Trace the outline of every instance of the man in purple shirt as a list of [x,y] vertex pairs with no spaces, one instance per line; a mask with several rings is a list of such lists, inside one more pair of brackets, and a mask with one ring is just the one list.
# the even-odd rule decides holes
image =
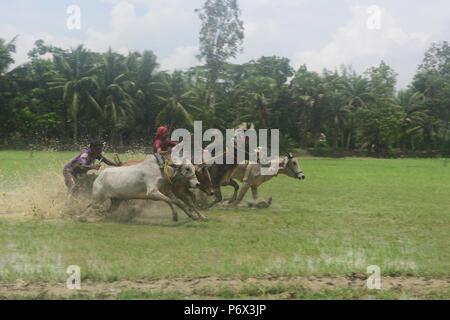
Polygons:
[[81,153],[64,167],[63,172],[65,183],[68,189],[68,194],[72,195],[74,189],[77,185],[77,181],[79,177],[85,175],[90,170],[99,170],[101,166],[101,163],[94,165],[95,160],[100,160],[99,161],[111,166],[121,166],[121,163],[117,163],[113,162],[102,156],[103,148],[103,143],[99,141],[94,141],[90,143],[90,148],[85,150]]

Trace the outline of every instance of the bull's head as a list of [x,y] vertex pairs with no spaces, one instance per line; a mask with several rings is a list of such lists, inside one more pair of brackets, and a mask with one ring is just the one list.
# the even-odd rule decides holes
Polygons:
[[288,176],[289,176],[302,180],[306,178],[299,166],[298,162],[293,153],[292,152],[288,152],[283,165],[282,168]]
[[176,168],[176,172],[175,176],[185,181],[190,188],[196,188],[200,187],[200,184],[196,176],[195,169],[191,162],[186,160],[181,163],[182,162],[174,162],[171,166],[175,168]]
[[196,171],[195,169],[196,176],[199,182],[200,182],[200,187],[198,188],[204,192],[209,195],[214,195],[214,187],[212,183],[211,177],[209,171],[209,167],[211,166],[204,164],[197,166]]

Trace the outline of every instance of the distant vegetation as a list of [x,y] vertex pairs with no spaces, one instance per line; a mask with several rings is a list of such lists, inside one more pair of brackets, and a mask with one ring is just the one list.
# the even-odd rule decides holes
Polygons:
[[[178,127],[191,128],[194,120],[202,120],[205,127],[225,129],[245,121],[254,123],[257,128],[279,128],[282,134],[281,143],[286,148],[309,148],[320,151],[368,152],[379,155],[390,155],[393,150],[406,153],[419,152],[450,154],[450,47],[448,42],[434,43],[425,54],[422,65],[418,66],[416,75],[407,89],[396,92],[396,72],[383,61],[359,75],[348,65],[334,71],[324,69],[321,74],[308,70],[306,64],[294,71],[288,58],[267,56],[242,64],[230,64],[225,61],[236,55],[243,37],[236,1],[218,10],[206,10],[222,1],[207,1],[199,14],[204,24],[200,35],[201,55],[206,64],[181,71],[167,72],[159,68],[158,59],[152,51],[133,52],[123,55],[111,50],[104,53],[92,52],[81,46],[67,50],[48,45],[40,39],[29,53],[30,61],[9,71],[15,50],[15,38],[9,41],[0,38],[0,145],[56,144],[75,145],[93,137],[105,139],[111,146],[151,144],[157,126],[166,125],[171,130]],[[221,33],[209,25],[206,17],[213,14],[233,17],[233,25],[227,27],[228,38],[220,40]]]

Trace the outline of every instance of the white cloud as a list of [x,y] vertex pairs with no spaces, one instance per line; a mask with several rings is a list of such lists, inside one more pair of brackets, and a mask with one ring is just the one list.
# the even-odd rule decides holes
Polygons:
[[[67,37],[56,37],[48,32],[42,31],[38,31],[31,33],[26,33],[14,26],[8,24],[4,24],[0,26],[0,31],[1,37],[6,39],[6,41],[10,41],[14,37],[18,35],[16,42],[16,53],[12,55],[15,62],[11,67],[13,68],[29,61],[28,52],[34,48],[34,44],[36,41],[41,39],[45,41],[45,43],[67,49],[74,46],[78,45],[81,41]],[[46,57],[47,58],[51,57],[48,54]]]
[[[390,57],[395,59],[397,48],[403,55],[406,47],[412,52],[419,52],[423,53],[426,49],[430,41],[431,35],[426,33],[416,32],[409,33],[402,30],[393,15],[386,8],[381,8],[381,22],[380,29],[368,29],[367,24],[368,14],[365,7],[355,6],[351,6],[352,17],[345,25],[337,29],[334,33],[331,42],[320,48],[313,50],[309,50],[298,52],[294,57],[294,63],[296,68],[304,63],[313,70],[320,71],[324,68],[333,69],[343,64],[353,64],[358,72],[364,71],[357,69],[365,68],[378,63],[383,59],[389,62]],[[399,82],[403,84],[404,78]],[[413,72],[417,64],[414,64]]]
[[[115,5],[111,11],[111,29],[105,32],[90,27],[87,31],[88,38],[85,43],[87,47],[93,50],[104,51],[110,47],[122,53],[136,49],[136,45],[150,38],[155,39],[161,38],[166,34],[178,30],[182,30],[188,24],[193,12],[188,12],[178,7],[176,1],[172,0],[167,1],[157,0],[152,1],[122,1]],[[146,12],[143,16],[136,15],[134,3],[143,3],[147,4]]]
[[245,33],[243,48],[244,46],[244,51],[232,62],[237,63],[247,62],[252,59],[256,59],[264,55],[286,55],[286,51],[297,45],[289,40],[297,34],[298,26],[302,24],[301,13],[308,10],[307,5],[308,0],[284,0],[280,1],[268,0],[241,0],[240,4]]
[[286,8],[290,8],[300,6],[301,6],[309,1],[307,0],[243,0],[242,2],[244,6],[261,7],[261,6],[268,7],[277,8],[281,7]]
[[[282,29],[276,20],[269,19],[262,23],[256,20],[244,20],[245,35],[244,42],[244,50],[243,54],[239,56],[237,61],[242,63],[254,58],[258,58],[263,55],[270,55],[275,54],[274,45],[281,37]],[[272,54],[268,53],[272,51]]]
[[188,68],[192,66],[198,65],[200,63],[196,57],[199,51],[197,46],[188,46],[186,47],[182,47],[176,48],[173,54],[161,60],[160,65],[160,69],[163,70],[173,71],[175,70],[183,70]]

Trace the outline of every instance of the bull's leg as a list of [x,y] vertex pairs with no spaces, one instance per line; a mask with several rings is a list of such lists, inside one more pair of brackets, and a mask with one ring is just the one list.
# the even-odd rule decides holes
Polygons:
[[181,192],[173,191],[173,194],[178,198],[182,200],[186,204],[190,207],[192,206],[190,204],[188,204],[189,199],[191,200],[189,203],[193,203],[193,207],[195,207],[197,208],[195,204],[196,200],[196,196],[195,195],[191,190],[187,189],[183,189],[183,191]]
[[188,191],[190,192],[187,194],[181,194],[179,195],[180,199],[192,209],[201,219],[206,220],[207,218],[207,217],[200,213],[197,209],[195,205],[193,200],[195,197],[192,192]]
[[236,201],[237,196],[239,188],[239,184],[235,181],[232,179],[230,179],[229,184],[230,185],[234,187],[234,192],[230,202],[232,202]]
[[96,208],[100,205],[105,201],[107,200],[107,197],[101,192],[94,192],[92,201],[91,202],[88,206],[87,209],[92,208]]
[[248,183],[244,183],[242,187],[240,193],[239,191],[239,196],[238,196],[236,201],[235,202],[236,204],[241,202],[249,188],[250,188],[250,185]]
[[172,202],[184,211],[191,219],[196,220],[196,217],[193,216],[190,210],[191,210],[190,206],[189,206],[181,200],[174,194],[171,192],[170,191],[167,195],[172,201]]
[[252,194],[254,200],[257,200],[258,198],[258,190],[256,186],[251,186]]
[[175,198],[173,199],[163,194],[157,189],[153,189],[148,189],[147,194],[148,199],[156,201],[163,201],[169,205],[172,211],[174,221],[178,221],[178,214],[173,205],[175,204],[183,210],[188,216],[194,220],[195,220],[191,213],[188,212],[185,208],[184,204],[174,196],[172,195]]
[[[199,208],[199,206],[197,204],[197,198],[195,194],[195,193],[188,189],[186,193],[187,194],[182,194],[180,198],[194,210],[198,210]],[[201,190],[200,192],[202,192]]]
[[111,213],[117,210],[119,207],[122,201],[123,200],[112,198],[111,199],[111,205],[108,210],[109,213]]
[[69,171],[65,170],[63,172],[64,179],[67,187],[67,193],[66,200],[65,204],[66,208],[69,208],[71,204],[75,199],[74,196],[74,192],[76,185],[76,181],[74,177]]
[[105,201],[106,201],[106,198],[101,198],[103,199],[95,199],[88,205],[86,209],[90,209],[91,208],[95,210],[97,210],[101,204]]
[[171,199],[163,194],[157,189],[156,188],[154,189],[148,189],[147,192],[147,198],[151,200],[158,201],[163,201],[168,204],[171,209],[173,217],[173,221],[178,221],[178,214],[173,205],[173,203]]
[[221,190],[219,185],[216,189],[215,187],[215,192],[214,192],[216,200],[216,202],[218,202],[222,201],[222,195]]
[[[193,206],[195,209],[199,209],[199,206],[197,204],[197,198],[195,193],[189,190],[188,193],[188,197],[193,205]],[[200,192],[202,192],[201,190]]]
[[109,196],[102,187],[97,186],[95,189],[93,185],[92,196],[92,200],[90,204],[88,205],[87,209],[91,208],[96,209],[105,201],[109,198]]
[[222,195],[221,193],[220,186],[214,186],[214,191],[215,201],[213,201],[211,205],[208,206],[208,208],[210,208],[216,204],[222,201]]
[[195,201],[197,208],[202,209],[207,209],[208,207],[208,194],[201,190],[199,190],[195,195]]
[[246,160],[246,164],[247,164],[245,169],[244,178],[243,176],[243,181],[245,184],[248,180],[248,178],[250,171],[251,167],[248,162],[248,160]]

